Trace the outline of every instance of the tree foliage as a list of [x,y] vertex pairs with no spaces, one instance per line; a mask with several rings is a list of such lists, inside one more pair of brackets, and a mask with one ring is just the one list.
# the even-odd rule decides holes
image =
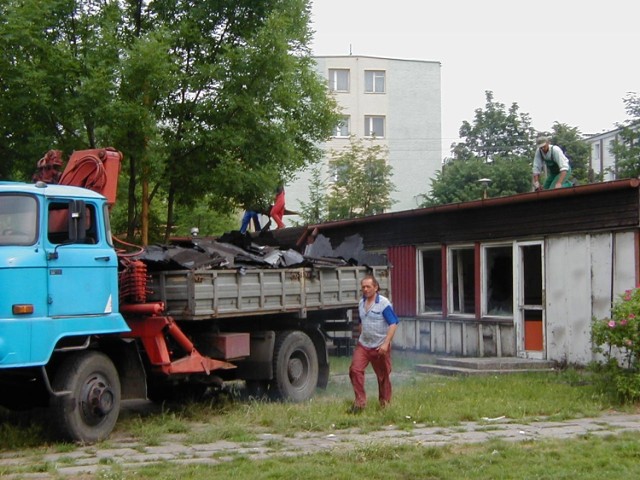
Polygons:
[[423,203],[422,207],[458,202],[478,200],[484,197],[485,187],[480,179],[490,179],[491,181],[486,188],[486,193],[488,197],[506,196],[531,190],[531,167],[529,161],[524,158],[503,158],[499,157],[491,162],[485,162],[479,159],[453,160],[445,164],[442,170],[436,173],[436,177],[432,181],[432,190]]
[[487,91],[485,107],[476,109],[473,123],[464,120],[459,132],[464,141],[452,145],[452,158],[445,162],[442,169],[432,181],[432,188],[430,194],[424,196],[423,207],[447,203],[475,200],[482,198],[486,190],[480,179],[491,179],[485,193],[490,197],[504,196],[531,191],[531,164],[535,151],[535,138],[540,135],[550,136],[553,143],[562,147],[570,158],[574,178],[580,183],[586,183],[588,179],[588,165],[590,154],[590,147],[582,140],[578,129],[556,122],[553,126],[552,133],[535,131],[531,126],[529,115],[520,111],[516,102],[507,110],[504,104],[495,101],[492,91]]
[[[448,160],[432,181],[431,193],[424,195],[425,200],[421,206],[426,206],[481,199],[485,192],[490,197],[504,196],[531,190],[531,159],[533,155],[536,131],[532,128],[528,114],[519,112],[519,106],[515,103],[507,110],[504,104],[495,101],[492,91],[487,91],[485,108],[476,109],[473,124],[465,120],[460,129],[460,135],[465,141],[452,145],[453,158]],[[485,187],[480,179],[489,179],[490,183]]]
[[391,179],[392,175],[392,168],[387,162],[388,151],[386,147],[375,143],[375,139],[371,140],[369,145],[365,145],[364,140],[352,136],[348,147],[339,151],[331,151],[330,170],[335,173],[334,180],[331,184],[329,193],[327,197],[327,220],[334,220],[346,219],[382,213],[393,205],[391,194],[395,189]]
[[190,208],[201,203],[224,213],[274,190],[276,184],[289,180],[298,169],[316,162],[322,154],[316,145],[327,137],[338,120],[335,104],[315,70],[308,45],[311,37],[308,0],[224,0],[201,2],[190,0],[128,0],[99,2],[71,0],[6,0],[0,7],[0,89],[0,153],[9,160],[0,166],[1,177],[27,178],[42,154],[53,147],[68,152],[83,148],[111,145],[123,151],[126,161],[123,178],[127,180],[129,234],[136,226],[147,236],[154,202],[165,206],[165,235],[175,227],[178,207]]
[[484,109],[476,109],[473,123],[464,120],[458,134],[466,141],[452,145],[453,159],[461,159],[478,158],[488,162],[495,157],[514,157],[530,155],[532,149],[532,145],[535,138],[535,131],[531,126],[531,122],[528,114],[519,112],[519,106],[514,102],[507,111],[505,105],[494,100],[493,92],[485,91],[486,103]]
[[625,122],[619,125],[620,131],[618,138],[614,143],[612,150],[617,162],[617,176],[620,178],[636,178],[640,177],[640,96],[635,93],[630,93],[624,98],[625,110],[630,118]]
[[305,224],[310,225],[317,224],[323,222],[327,217],[327,197],[326,193],[327,187],[326,183],[322,177],[322,172],[320,166],[314,166],[311,171],[311,176],[309,184],[309,202],[300,201],[301,209],[300,216]]
[[70,153],[73,149],[94,148],[99,141],[99,127],[104,124],[108,104],[113,100],[119,56],[117,37],[119,17],[117,4],[107,2],[98,10],[88,2],[37,0],[8,1],[0,6],[0,110],[0,152],[3,157],[0,173],[2,178],[27,179],[35,168],[36,161],[49,149],[56,148]]

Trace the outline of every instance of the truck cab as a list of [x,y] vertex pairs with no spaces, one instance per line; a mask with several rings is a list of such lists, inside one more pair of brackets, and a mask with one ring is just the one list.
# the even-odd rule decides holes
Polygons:
[[[36,406],[49,406],[52,412],[49,418],[58,432],[65,438],[83,442],[94,442],[106,438],[117,420],[120,406],[122,372],[129,370],[122,359],[133,358],[135,347],[125,349],[118,335],[131,331],[119,310],[118,287],[118,259],[112,243],[106,198],[90,190],[70,186],[0,182],[0,283],[3,287],[0,291],[0,405],[16,410],[27,409]],[[132,352],[129,358],[121,352]]]
[[108,333],[127,332],[129,328],[118,309],[117,257],[112,243],[104,197],[88,190],[75,187],[43,184],[1,183],[0,188],[0,283],[4,286],[0,295],[0,368],[44,365],[48,362],[56,346],[86,342],[89,335]]

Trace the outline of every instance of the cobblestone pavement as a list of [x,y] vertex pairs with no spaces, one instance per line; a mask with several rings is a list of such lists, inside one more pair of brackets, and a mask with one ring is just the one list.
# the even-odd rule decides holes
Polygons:
[[35,473],[3,476],[7,479],[91,478],[101,470],[116,464],[127,470],[157,462],[218,464],[241,456],[252,459],[261,459],[276,455],[300,455],[356,447],[382,441],[399,445],[406,444],[429,446],[440,446],[461,443],[478,443],[496,439],[512,441],[571,438],[586,434],[597,435],[607,435],[640,430],[640,414],[611,413],[595,418],[586,418],[563,421],[541,421],[529,423],[512,423],[508,418],[484,419],[482,423],[468,422],[452,427],[436,427],[417,424],[409,431],[389,426],[379,431],[362,434],[354,430],[334,431],[330,433],[301,433],[291,436],[263,433],[256,441],[239,443],[227,441],[219,441],[203,444],[188,444],[184,435],[169,436],[158,446],[145,446],[131,439],[116,435],[109,441],[110,447],[80,446],[72,452],[41,454],[43,453],[8,452],[0,453],[0,468],[28,464],[32,462],[47,465],[47,473]]

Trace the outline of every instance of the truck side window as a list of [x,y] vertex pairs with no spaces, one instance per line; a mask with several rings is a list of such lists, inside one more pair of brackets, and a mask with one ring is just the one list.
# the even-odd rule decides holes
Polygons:
[[[70,206],[70,202],[53,202],[49,204],[48,217],[48,239],[50,243],[55,244],[71,243],[71,236],[69,230]],[[78,239],[73,243],[84,243],[91,244],[95,243],[99,240],[96,227],[95,214],[95,206],[87,202],[82,224],[83,228],[83,232],[78,232]]]

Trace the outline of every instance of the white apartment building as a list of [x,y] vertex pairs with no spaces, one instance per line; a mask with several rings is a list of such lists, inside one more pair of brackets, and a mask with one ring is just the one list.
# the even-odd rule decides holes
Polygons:
[[[369,138],[388,148],[388,161],[392,168],[392,181],[397,189],[392,196],[395,202],[389,211],[398,211],[416,208],[423,200],[422,196],[431,190],[431,180],[441,168],[441,83],[440,62],[349,55],[345,56],[323,56],[315,57],[319,74],[327,80],[328,88],[336,98],[344,119],[337,125],[333,137],[321,146],[326,153],[321,168],[324,180],[330,182],[333,173],[328,171],[328,162],[331,157],[330,152],[348,147],[350,135],[365,139]],[[297,179],[286,186],[287,209],[299,212],[302,202],[309,202],[309,180],[311,176],[311,168],[300,174]],[[288,217],[289,223],[298,217]]]
[[607,132],[586,136],[587,137],[583,140],[591,146],[590,168],[592,171],[595,179],[600,178],[604,181],[616,180],[617,176],[616,159],[612,151],[613,146],[619,135],[621,129],[616,129]]

